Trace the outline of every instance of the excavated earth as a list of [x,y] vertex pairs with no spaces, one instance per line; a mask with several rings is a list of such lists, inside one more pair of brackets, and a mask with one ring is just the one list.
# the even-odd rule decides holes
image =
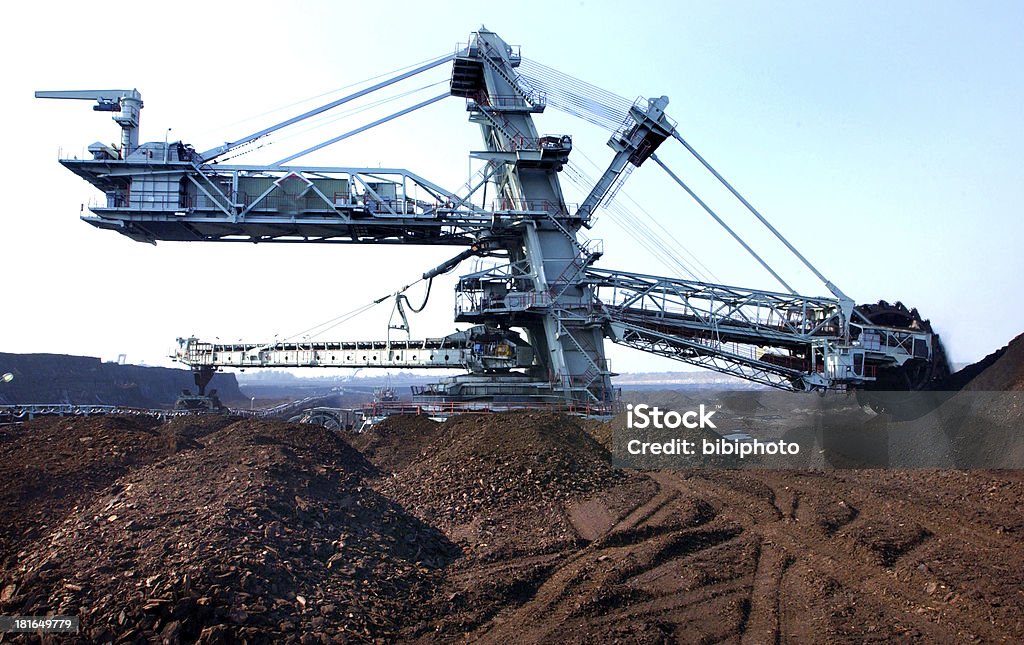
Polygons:
[[[458,417],[441,424],[422,417],[392,417],[364,435],[341,435],[306,425],[195,416],[163,424],[139,418],[43,419],[0,430],[0,615],[79,615],[83,629],[75,636],[45,636],[43,641],[100,642],[535,642],[1024,642],[1024,472],[947,470],[745,471],[732,470],[624,471],[611,466],[609,425],[538,412]],[[1024,383],[1024,344],[1018,339],[970,381],[979,389],[1020,389]]]

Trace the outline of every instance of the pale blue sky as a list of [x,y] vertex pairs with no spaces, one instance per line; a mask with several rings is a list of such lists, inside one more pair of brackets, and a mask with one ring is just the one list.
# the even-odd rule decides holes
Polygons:
[[[9,195],[0,242],[7,292],[18,295],[0,321],[0,351],[55,351],[158,363],[177,335],[263,338],[304,328],[369,301],[452,255],[455,250],[181,244],[141,245],[77,221],[79,207],[96,193],[56,163],[57,150],[76,154],[95,140],[115,140],[118,128],[86,103],[34,100],[32,90],[138,87],[144,98],[142,140],[162,140],[167,129],[202,148],[271,123],[278,114],[238,125],[237,121],[451,50],[482,23],[522,49],[524,55],[626,97],[667,95],[680,131],[832,280],[859,302],[901,299],[932,319],[957,361],[976,360],[1024,330],[1024,308],[1020,296],[1024,147],[1024,4],[1014,2],[550,3],[395,3],[373,6],[344,3],[135,3],[126,15],[122,5],[36,2],[7,8],[10,36],[0,46],[8,64],[2,91],[5,109],[3,177]],[[481,144],[460,100],[450,99],[385,128],[320,152],[310,163],[405,166],[454,189],[467,179],[466,151]],[[625,190],[726,283],[774,289],[771,280],[651,163],[634,172]],[[815,296],[826,291],[768,238],[673,145],[658,153],[703,194],[802,291]],[[618,229],[614,218],[604,214],[592,234],[605,240],[604,267],[668,274]],[[536,118],[540,131],[573,134],[578,151],[603,166],[610,157],[604,132],[564,115],[547,113]],[[451,332],[451,282],[438,286],[427,312],[412,322],[417,337]],[[271,160],[364,122],[332,124],[252,155],[252,161]],[[680,365],[625,350],[610,350],[615,370],[672,370]],[[336,330],[339,338],[383,338],[388,310]],[[444,80],[444,70],[419,84]]]

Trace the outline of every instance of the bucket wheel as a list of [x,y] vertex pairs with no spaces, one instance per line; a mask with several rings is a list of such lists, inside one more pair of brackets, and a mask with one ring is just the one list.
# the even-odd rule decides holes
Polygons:
[[[900,302],[893,304],[883,301],[874,304],[857,306],[855,310],[863,319],[872,324],[899,329],[927,332],[931,334],[932,357],[928,358],[916,358],[905,362],[902,366],[878,369],[875,381],[856,391],[858,402],[868,406],[879,413],[887,413],[901,420],[917,418],[931,411],[945,399],[944,395],[934,390],[942,390],[950,371],[947,357],[939,335],[934,333],[929,321],[921,317],[917,309],[909,309]],[[924,391],[934,391],[930,394],[920,394]]]
[[939,335],[934,333],[929,320],[922,318],[916,308],[908,309],[901,301],[891,304],[883,300],[875,304],[861,305],[856,307],[855,312],[872,325],[932,333],[932,356],[928,359],[919,358],[911,360],[898,367],[879,369],[876,376],[877,380],[865,389],[888,391],[914,391],[942,389],[942,385],[950,373],[948,360]]

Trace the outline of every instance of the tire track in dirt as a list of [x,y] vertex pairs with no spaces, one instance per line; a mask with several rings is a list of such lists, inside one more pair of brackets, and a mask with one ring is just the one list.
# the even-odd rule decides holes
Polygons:
[[759,549],[757,567],[750,593],[750,613],[741,633],[741,642],[756,645],[780,642],[781,614],[781,582],[786,570],[794,563],[794,558],[785,550],[770,542],[762,541]]
[[[925,582],[916,586],[909,584],[917,578],[909,572],[898,578],[898,572],[871,562],[851,544],[851,529],[886,519],[873,508],[871,517],[860,514],[825,539],[804,522],[765,522],[759,519],[771,514],[770,510],[756,509],[756,504],[775,505],[774,496],[750,495],[751,486],[745,484],[729,489],[721,485],[736,478],[736,474],[724,477],[712,472],[711,477],[669,475],[661,480],[667,484],[676,476],[680,486],[717,501],[716,506],[747,516],[731,518],[743,523],[748,530],[759,534],[763,541],[790,554],[794,567],[810,567],[813,574],[804,584],[814,586],[824,576],[824,586],[838,584],[857,595],[861,604],[868,599],[876,606],[870,609],[910,632],[934,641],[978,637],[988,640],[1012,639],[1012,635],[983,618],[991,612],[981,603],[963,600],[956,607],[942,606],[926,592]],[[937,535],[942,537],[964,530],[955,523],[942,528],[931,518],[921,516],[921,511],[888,501],[881,508],[895,508],[895,515],[906,524],[918,522],[929,528],[929,536],[898,555],[897,562],[929,547]],[[757,473],[758,481],[770,487],[795,489],[802,498],[822,494],[813,488],[805,488],[789,473]],[[837,492],[863,506],[879,506],[879,500],[849,487],[844,490],[829,478],[828,494],[834,496]],[[751,604],[756,604],[772,586],[771,581],[755,578]],[[768,632],[754,632],[759,626],[755,620],[747,628],[751,642],[770,642],[776,637]],[[783,636],[788,632],[784,616],[779,627]],[[792,631],[806,633],[807,628]],[[802,595],[798,589],[789,592]]]
[[692,556],[734,541],[743,531],[738,525],[719,521],[710,505],[691,497],[682,498],[675,487],[665,487],[659,483],[658,490],[619,520],[602,536],[583,549],[566,557],[538,588],[534,596],[514,610],[496,618],[479,637],[487,643],[522,638],[516,627],[539,615],[566,625],[582,617],[596,624],[615,624],[647,618],[662,623],[666,615],[675,614],[680,621],[695,620],[708,611],[707,604],[725,603],[744,594],[747,584],[728,581],[719,585],[706,585],[697,593],[651,593],[643,589],[644,578],[657,577],[656,571]]
[[[471,465],[482,455],[500,466],[497,477],[480,468],[465,477],[461,453],[448,455],[427,473],[416,459],[403,476],[437,489],[438,472],[451,484],[425,498],[424,516],[471,502],[484,491],[479,532],[465,531],[463,515],[444,516],[455,536],[466,534],[466,558],[450,566],[443,594],[431,602],[435,623],[411,633],[428,641],[460,637],[487,642],[586,642],[615,640],[633,642],[881,642],[897,639],[937,642],[983,640],[1019,642],[1024,629],[1010,614],[1023,604],[1012,587],[1015,573],[994,572],[1005,608],[994,607],[975,575],[958,588],[951,583],[958,571],[949,562],[964,555],[979,554],[981,567],[1004,567],[1018,560],[1014,528],[1024,522],[1010,507],[1021,485],[1010,476],[989,485],[984,476],[915,473],[704,470],[607,473],[599,480],[583,474],[583,487],[547,473],[562,471],[561,462],[596,463],[599,456],[582,441],[550,451],[548,435],[526,433],[525,417],[515,418],[516,441],[498,450],[488,434],[500,428],[479,422],[462,429],[486,450],[471,442]],[[506,481],[515,482],[525,474],[529,495],[505,496]],[[972,512],[969,503],[993,499],[1004,505],[984,512]],[[552,461],[547,455],[582,448],[587,456]],[[560,527],[557,540],[538,539],[550,533],[547,522]],[[536,521],[540,507],[545,509],[544,522]],[[1005,525],[1006,534],[996,534],[995,525]],[[999,512],[1005,505],[1007,520],[1000,522]],[[529,484],[553,482],[530,490]],[[935,570],[918,570],[921,562]]]
[[[936,526],[936,516],[926,517],[841,477],[805,473],[701,471],[683,472],[660,471],[647,473],[659,488],[585,548],[553,558],[550,574],[519,606],[502,612],[472,635],[486,642],[568,640],[593,629],[634,639],[737,640],[747,643],[814,642],[823,639],[846,641],[881,639],[899,634],[914,640],[1013,640],[1013,626],[988,621],[984,604],[965,598],[957,607],[940,607],[908,564],[937,541],[966,528]],[[871,547],[876,524],[888,529],[889,515],[903,519],[910,538],[897,543],[887,567]],[[520,628],[540,616],[544,625],[524,637]],[[918,525],[926,529],[916,538]]]

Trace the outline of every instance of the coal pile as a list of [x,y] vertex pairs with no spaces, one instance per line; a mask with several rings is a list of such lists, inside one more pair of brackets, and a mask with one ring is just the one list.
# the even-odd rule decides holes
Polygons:
[[380,478],[377,488],[391,499],[401,499],[422,518],[428,518],[466,549],[484,557],[499,559],[520,548],[523,535],[530,535],[530,548],[541,551],[555,549],[579,539],[564,510],[565,504],[626,481],[631,475],[612,468],[608,452],[584,428],[585,422],[575,418],[546,413],[526,412],[495,415],[464,415],[440,424],[421,417],[392,417],[373,429],[362,440],[366,456],[384,471],[391,471]]
[[0,613],[9,614],[79,613],[82,623],[81,640],[101,641],[299,642],[328,642],[332,639],[369,640],[396,634],[398,614],[408,614],[408,599],[428,595],[438,570],[459,553],[445,537],[362,483],[375,469],[338,436],[318,427],[242,420],[207,435],[165,459],[137,468],[70,512],[63,521],[50,527],[48,534],[12,556],[14,566],[4,568]]
[[28,425],[0,427],[0,478],[5,483],[0,489],[0,512],[5,519],[0,525],[0,564],[6,555],[16,551],[19,543],[36,538],[53,522],[77,504],[98,494],[131,469],[163,458],[228,423],[224,417],[184,417],[163,425],[150,417],[57,417],[41,418]]
[[[100,362],[99,358],[56,354],[17,354],[0,352],[0,374],[11,373],[14,378],[0,389],[0,404],[97,404],[157,408],[168,408],[172,406],[183,389],[196,390],[191,370]],[[249,397],[241,393],[233,373],[216,373],[209,385],[209,391],[216,390],[221,400],[231,404],[249,404]]]
[[[1007,346],[997,352],[995,360],[989,364],[976,376],[970,380],[964,389],[971,391],[1017,391],[1024,390],[1024,335],[1020,335],[1009,342]],[[986,363],[988,359],[983,359],[982,364]]]
[[[535,412],[460,416],[441,424],[422,417],[393,417],[362,435],[337,434],[314,426],[216,417],[179,419],[165,425],[138,418],[42,419],[0,431],[0,615],[74,614],[83,628],[70,642],[523,642],[1024,642],[1023,477],[1019,471],[851,470],[824,472],[719,469],[621,470],[613,467],[608,449],[615,425]],[[1024,366],[1015,343],[975,375],[1013,384],[1013,370]],[[765,410],[726,398],[728,409],[759,415]]]

